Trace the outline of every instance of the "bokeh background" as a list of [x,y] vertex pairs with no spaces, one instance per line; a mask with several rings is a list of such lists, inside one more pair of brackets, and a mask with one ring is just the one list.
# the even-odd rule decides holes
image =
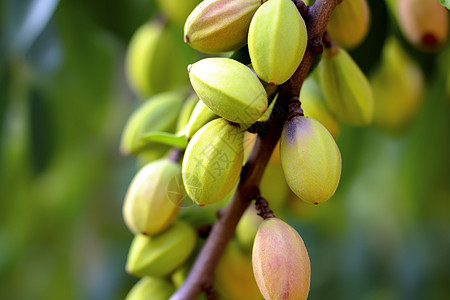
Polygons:
[[[153,0],[121,0],[99,1],[77,0],[1,0],[0,5],[1,31],[0,62],[0,299],[122,299],[136,280],[124,271],[128,248],[133,237],[122,222],[121,207],[127,187],[138,167],[135,158],[121,156],[119,152],[120,135],[127,119],[140,102],[130,89],[125,78],[124,63],[127,45],[134,31],[159,11]],[[286,219],[300,232],[309,251],[312,267],[312,281],[309,299],[362,299],[366,300],[411,299],[450,299],[450,98],[449,91],[450,50],[449,46],[434,54],[421,53],[405,45],[406,49],[421,65],[426,75],[426,91],[423,107],[408,128],[400,134],[390,135],[371,127],[365,128],[342,127],[338,140],[343,159],[342,181],[334,198],[318,206],[299,205]],[[401,37],[382,1],[369,1],[373,10],[372,29],[368,39],[362,46],[350,52],[367,74],[376,66],[384,40],[390,31]]]

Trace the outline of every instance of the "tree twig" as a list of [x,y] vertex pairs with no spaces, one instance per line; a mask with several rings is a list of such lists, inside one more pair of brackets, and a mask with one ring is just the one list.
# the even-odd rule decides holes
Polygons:
[[239,185],[232,199],[224,210],[222,216],[214,225],[205,244],[198,256],[196,261],[184,283],[170,299],[175,300],[194,300],[201,292],[211,288],[214,270],[229,241],[232,237],[240,219],[252,200],[259,196],[259,184],[270,157],[281,135],[283,125],[288,113],[289,102],[294,96],[298,98],[302,84],[307,75],[322,39],[327,24],[333,10],[341,0],[317,0],[314,5],[308,8],[306,21],[308,36],[308,44],[302,62],[291,78],[281,86],[275,109],[267,122],[268,130],[264,136],[258,136],[247,163],[243,169]]

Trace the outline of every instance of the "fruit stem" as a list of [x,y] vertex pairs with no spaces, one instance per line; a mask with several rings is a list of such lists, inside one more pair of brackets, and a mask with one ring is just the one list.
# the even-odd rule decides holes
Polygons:
[[262,217],[264,220],[270,218],[274,218],[275,216],[272,210],[270,209],[268,201],[264,198],[262,197],[258,197],[255,203],[255,207],[258,212],[258,215]]
[[223,211],[221,218],[215,223],[188,276],[184,283],[170,299],[175,300],[194,300],[201,292],[205,291],[211,287],[215,268],[229,241],[233,236],[236,227],[241,217],[250,204],[251,200],[259,197],[259,186],[262,176],[274,149],[280,137],[288,112],[289,101],[294,97],[298,97],[303,83],[313,62],[316,53],[317,41],[322,39],[329,19],[334,9],[342,0],[317,0],[314,5],[308,8],[308,14],[306,23],[308,35],[308,45],[301,63],[291,78],[280,87],[279,95],[275,104],[277,109],[272,112],[267,122],[268,128],[267,133],[263,136],[258,135],[248,161],[242,170],[240,183],[233,197]]

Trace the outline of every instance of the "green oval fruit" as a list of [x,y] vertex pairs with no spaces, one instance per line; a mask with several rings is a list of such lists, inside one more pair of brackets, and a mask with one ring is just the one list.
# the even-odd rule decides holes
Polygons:
[[183,263],[190,255],[194,249],[197,239],[197,233],[191,226],[184,222],[176,221],[166,230],[154,236],[148,236],[140,234],[136,235],[131,245],[127,260],[126,269],[128,273],[138,276],[156,276],[160,277],[168,275]]
[[198,96],[194,93],[193,93],[185,100],[182,108],[178,118],[176,128],[176,132],[179,133],[184,132],[185,128],[186,127],[193,112],[199,100]]
[[448,10],[435,0],[398,0],[396,9],[399,25],[405,37],[413,46],[422,51],[429,52],[435,52],[444,46],[448,38],[449,18]]
[[252,272],[252,263],[250,257],[247,253],[241,251],[235,241],[231,241],[227,246],[223,255],[220,259],[214,273],[214,287],[217,291],[219,299],[248,300],[263,300],[262,296],[259,290]]
[[235,235],[238,242],[240,246],[246,250],[252,251],[253,243],[259,225],[263,220],[257,213],[257,211],[254,205],[250,205],[245,212],[241,218],[236,228]]
[[348,49],[356,47],[362,42],[367,35],[370,22],[370,12],[368,4],[366,0],[344,0],[334,10],[327,26],[327,30],[332,38],[333,42],[342,47]]
[[179,27],[183,28],[187,18],[192,11],[202,0],[182,0],[184,1],[176,0],[157,0],[158,5],[160,8],[169,19],[171,21],[178,25]]
[[410,58],[395,39],[391,38],[385,45],[380,66],[370,77],[370,81],[372,86],[375,101],[374,120],[373,124],[377,127],[389,133],[396,134],[403,132],[420,110],[424,99],[425,79],[420,67],[414,60]]
[[195,107],[192,113],[188,123],[185,130],[186,139],[191,139],[196,132],[209,122],[219,117],[210,109],[205,105],[203,101],[199,101]]
[[186,43],[199,51],[207,53],[217,53],[233,51],[238,49],[246,44],[249,25],[252,18],[257,9],[261,6],[261,0],[205,0],[198,5],[191,13],[186,21],[184,32],[185,32],[184,38]]
[[129,292],[124,300],[145,300],[149,299],[156,300],[167,300],[175,291],[175,287],[166,280],[161,278],[147,277],[138,281]]
[[291,300],[302,300],[307,299],[310,286],[310,260],[306,248],[302,239],[295,229],[279,219],[275,218],[265,219],[260,225],[255,238],[253,249],[252,259],[254,275],[259,288],[261,292],[266,300],[276,300],[280,299]]
[[308,117],[297,116],[293,118],[285,123],[280,142],[280,154],[282,167],[288,184],[292,191],[302,200],[311,203],[317,204],[330,199],[336,190],[340,179],[341,171],[341,157],[340,152],[333,138],[326,128],[315,119]]
[[183,104],[184,92],[168,92],[156,95],[150,98],[139,107],[130,117],[125,126],[121,139],[120,150],[124,155],[136,154],[153,148],[158,144],[145,142],[142,138],[147,133],[151,131],[155,131],[174,132],[178,116]]
[[328,107],[326,103],[325,98],[319,85],[316,79],[311,76],[306,79],[303,84],[301,90],[300,95],[300,99],[302,104],[302,108],[305,116],[311,117],[317,120],[326,127],[333,137],[336,137],[339,131],[340,126],[339,122]]
[[290,0],[271,0],[266,2],[258,9],[253,18],[250,25],[248,37],[248,47],[252,65],[259,78],[271,84],[278,85],[284,83],[292,76],[299,65],[305,53],[307,42],[307,35],[306,26],[294,3]]
[[266,91],[255,74],[246,66],[234,60],[226,58],[205,58],[193,64],[188,67],[189,75],[192,85],[197,94],[204,103],[216,114],[232,122],[239,123],[253,123],[258,120],[267,109],[268,104]]
[[161,159],[150,163],[143,167],[136,175],[129,186],[123,206],[123,214],[125,222],[130,230],[134,233],[155,234],[163,230],[169,226],[177,215],[179,208],[179,204],[182,200],[184,196],[184,190],[181,179],[181,171],[179,165],[167,159]]
[[324,54],[318,68],[321,86],[324,94],[326,102],[336,117],[340,120],[354,126],[367,126],[373,121],[373,110],[374,102],[371,87],[366,77],[359,67],[345,50],[341,48],[324,49]]
[[244,132],[239,128],[232,125],[224,119],[217,119],[208,123],[197,132],[189,143],[185,153],[182,166],[183,180],[186,190],[191,199],[200,205],[210,204],[221,201],[224,198],[232,191],[239,179],[243,161],[243,140]]
[[144,98],[167,90],[184,86],[188,83],[186,74],[182,72],[183,68],[191,59],[192,54],[185,54],[182,50],[175,55],[173,49],[178,49],[180,46],[169,28],[159,18],[154,20],[141,26],[132,37],[127,50],[125,63],[127,79],[132,89],[139,97]]

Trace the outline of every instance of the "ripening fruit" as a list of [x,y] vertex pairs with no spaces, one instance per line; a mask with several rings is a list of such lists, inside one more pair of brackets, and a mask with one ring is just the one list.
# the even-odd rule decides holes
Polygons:
[[196,105],[191,115],[188,123],[185,129],[185,135],[188,140],[192,138],[194,134],[206,124],[211,121],[219,117],[215,113],[205,105],[203,101],[199,101]]
[[372,86],[375,102],[375,111],[373,124],[377,127],[387,132],[395,134],[403,131],[417,114],[422,106],[424,95],[424,88],[425,79],[420,67],[414,60],[410,58],[395,39],[391,38],[387,42],[384,49],[380,66],[370,77],[370,81]]
[[325,97],[315,77],[309,76],[303,83],[300,94],[300,99],[302,104],[302,108],[305,116],[311,117],[315,119],[325,126],[330,133],[331,133],[333,137],[336,137],[338,133],[340,128],[340,124],[336,117],[333,114],[326,104]]
[[436,0],[398,0],[397,7],[397,13],[399,25],[404,35],[409,42],[419,50],[427,52],[434,52],[438,50],[446,43],[448,37],[449,17],[449,11]]
[[127,79],[132,89],[139,97],[144,98],[173,88],[177,88],[187,84],[187,78],[181,70],[187,63],[190,59],[184,53],[174,55],[173,49],[179,48],[178,42],[165,23],[159,19],[154,20],[141,26],[131,38],[127,51],[125,64]]
[[197,232],[188,224],[181,221],[175,221],[171,226],[164,231],[156,235],[150,236],[139,234],[135,236],[129,251],[126,267],[127,273],[139,276],[156,276],[160,277],[168,275],[183,263],[190,255],[194,249],[197,239]]
[[365,38],[368,32],[370,21],[370,12],[367,0],[344,0],[334,10],[327,26],[327,29],[334,43],[344,48],[349,49],[358,46]]
[[266,91],[256,75],[246,66],[237,61],[227,58],[205,58],[193,64],[188,67],[189,75],[192,86],[199,97],[214,113],[232,122],[239,123],[247,123],[251,124],[258,120],[267,109],[268,104]]
[[187,18],[192,11],[202,0],[157,0],[157,3],[159,7],[169,19],[171,21],[178,25],[179,27],[183,28]]
[[239,179],[243,161],[243,145],[244,131],[228,122],[224,119],[220,118],[212,121],[201,128],[193,137],[189,143],[184,156],[182,167],[183,181],[187,192],[191,199],[200,205],[210,204],[221,201],[232,191]]
[[166,280],[162,278],[149,277],[145,277],[138,281],[129,292],[124,300],[145,300],[149,299],[156,300],[167,300],[175,291],[174,286]]
[[[251,251],[253,244],[254,239],[258,228],[260,224],[263,220],[257,213],[257,211],[254,205],[250,205],[244,213],[239,221],[235,231],[235,235],[238,242],[241,247],[245,250]],[[275,183],[272,187],[276,187]]]
[[310,262],[307,250],[302,239],[299,235],[296,230],[281,220],[276,218],[270,218],[263,221],[260,225],[257,232],[254,243],[252,257],[254,275],[259,288],[261,292],[266,300],[306,300],[308,295],[310,286]]
[[191,13],[186,21],[184,32],[184,40],[192,47],[204,53],[217,53],[233,51],[239,49],[247,43],[247,36],[250,22],[255,12],[261,5],[262,0],[205,0],[198,5]]
[[179,134],[183,132],[185,132],[185,127],[186,127],[193,112],[196,106],[199,101],[199,97],[194,93],[192,93],[184,102],[183,106],[179,114],[177,121],[176,130],[177,134]]
[[161,159],[150,163],[143,167],[136,175],[132,181],[128,189],[123,206],[123,216],[126,224],[131,231],[136,234],[140,233],[151,235],[160,232],[169,226],[177,215],[179,209],[179,205],[184,197],[184,190],[181,179],[181,171],[179,165],[167,159]]
[[214,280],[213,285],[217,292],[219,297],[218,299],[249,300],[263,300],[262,296],[256,283],[252,270],[252,262],[249,254],[242,252],[238,245],[235,241],[231,241],[227,246],[223,255],[220,259],[216,267],[214,274]]
[[130,117],[125,126],[121,139],[120,150],[124,155],[137,154],[146,150],[154,148],[158,144],[145,142],[142,138],[147,133],[151,131],[155,131],[174,132],[178,116],[183,105],[184,92],[166,92],[152,97],[145,101]]
[[282,167],[288,184],[292,191],[302,200],[311,203],[317,204],[326,201],[332,197],[337,188],[340,179],[341,171],[341,157],[339,149],[331,135],[325,127],[316,120],[310,117],[296,116],[285,123],[280,142],[280,154]]
[[318,67],[320,82],[325,98],[326,102],[333,113],[339,120],[354,126],[367,126],[373,121],[373,109],[374,103],[371,87],[365,75],[347,52],[341,48],[325,48],[324,53]]
[[306,26],[302,17],[298,11],[294,3],[290,0],[271,0],[266,2],[258,9],[253,18],[250,25],[248,37],[248,47],[252,65],[259,78],[271,84],[278,85],[282,84],[292,76],[299,65],[305,53],[307,42],[307,35]]

